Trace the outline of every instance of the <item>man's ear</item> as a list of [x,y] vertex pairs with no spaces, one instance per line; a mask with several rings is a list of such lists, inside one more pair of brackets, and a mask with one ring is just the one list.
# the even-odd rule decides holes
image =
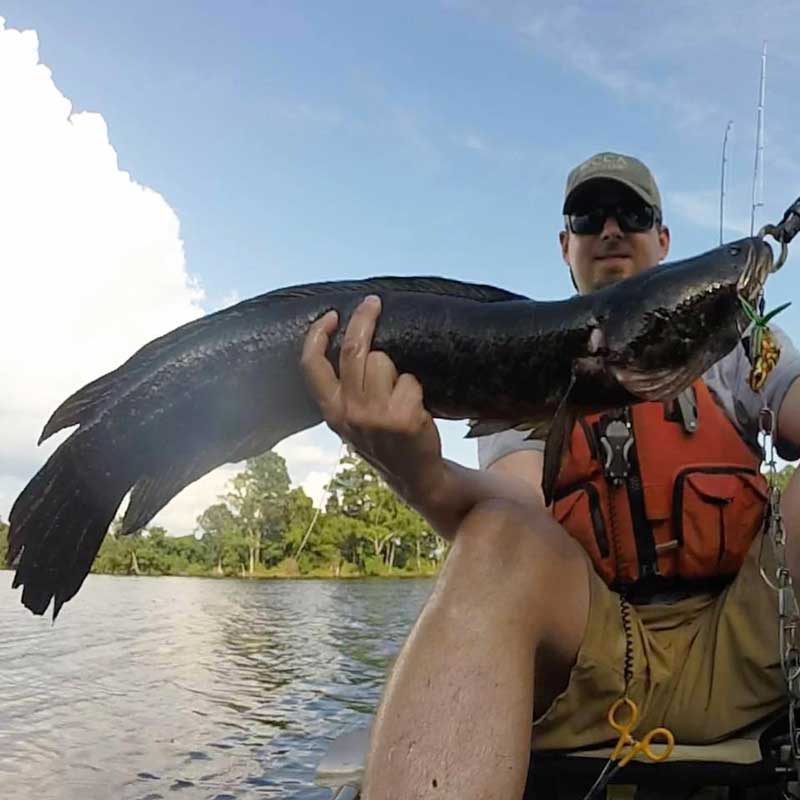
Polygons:
[[559,232],[559,238],[563,260],[569,269],[570,279],[575,290],[579,293],[579,290],[575,281],[568,255],[569,239],[569,233],[566,229]]
[[660,256],[659,261],[665,260],[669,252],[671,238],[669,228],[665,225],[660,225],[658,237],[659,239]]
[[559,240],[561,249],[562,257],[565,263],[569,266],[568,252],[569,242],[569,233],[566,229],[559,232]]

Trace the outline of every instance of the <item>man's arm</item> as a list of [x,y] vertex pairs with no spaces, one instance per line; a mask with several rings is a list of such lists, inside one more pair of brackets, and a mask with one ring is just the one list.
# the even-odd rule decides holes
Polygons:
[[[786,549],[787,565],[795,585],[800,587],[800,470],[796,470],[789,481],[782,495],[781,502],[781,510],[786,531]],[[785,395],[778,414],[778,430],[781,438],[796,446],[800,446],[800,380],[795,380]]]
[[499,459],[486,470],[474,470],[444,459],[441,482],[428,488],[422,487],[417,495],[412,494],[403,498],[427,519],[440,535],[447,539],[453,538],[465,516],[480,502],[499,499],[515,502],[533,512],[545,508],[543,496],[541,491],[542,455],[536,451],[527,450],[509,454]]

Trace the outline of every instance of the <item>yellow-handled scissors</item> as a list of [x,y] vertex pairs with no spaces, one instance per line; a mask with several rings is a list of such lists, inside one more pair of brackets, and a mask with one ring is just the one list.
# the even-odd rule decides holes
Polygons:
[[[623,697],[612,705],[608,713],[608,720],[611,727],[619,733],[618,741],[607,763],[594,784],[585,796],[584,800],[589,800],[605,787],[610,780],[640,752],[648,759],[655,763],[664,761],[671,755],[675,745],[673,733],[665,727],[658,727],[651,730],[640,740],[635,739],[632,734],[639,722],[639,710],[635,702],[627,697]],[[665,746],[657,752],[650,747],[659,737]]]

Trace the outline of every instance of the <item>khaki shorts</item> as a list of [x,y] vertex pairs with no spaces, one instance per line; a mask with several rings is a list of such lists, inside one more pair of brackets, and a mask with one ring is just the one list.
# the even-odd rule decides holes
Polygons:
[[[786,689],[780,666],[778,638],[777,593],[767,585],[758,571],[762,538],[757,537],[736,579],[721,594],[696,596],[668,605],[632,606],[633,676],[628,695],[638,704],[641,714],[638,731],[646,731],[657,726],[669,727],[679,744],[701,744],[721,739],[786,705]],[[600,744],[617,738],[607,721],[608,707],[623,694],[625,642],[619,598],[590,567],[590,611],[586,632],[566,689],[533,725],[533,750],[568,749]],[[764,540],[762,564],[771,578],[775,573],[772,543]]]

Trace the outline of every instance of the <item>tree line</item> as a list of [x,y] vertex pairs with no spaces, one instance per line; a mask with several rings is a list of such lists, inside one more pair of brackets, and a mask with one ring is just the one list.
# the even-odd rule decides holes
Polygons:
[[[330,485],[325,509],[316,509],[301,487],[292,488],[284,459],[276,453],[269,452],[247,461],[244,470],[232,478],[230,491],[198,516],[195,534],[172,538],[164,528],[155,525],[133,535],[120,536],[121,519],[114,520],[91,569],[96,573],[123,574],[262,577],[279,576],[344,577],[366,575],[435,574],[446,552],[446,545],[419,514],[402,502],[368,463],[349,451]],[[0,518],[0,565],[4,564],[7,549],[8,525]],[[778,475],[777,485],[783,490],[795,468],[787,464]]]
[[[420,515],[402,502],[368,463],[349,451],[328,488],[328,498],[324,509],[317,509],[301,487],[292,488],[284,458],[272,451],[247,461],[244,469],[231,480],[230,491],[198,516],[194,535],[172,537],[163,527],[151,526],[133,535],[120,536],[121,518],[115,519],[94,562],[93,573],[122,574],[265,577],[274,576],[333,576],[435,574],[446,550],[445,544]],[[0,557],[5,560],[8,526],[0,520]]]

